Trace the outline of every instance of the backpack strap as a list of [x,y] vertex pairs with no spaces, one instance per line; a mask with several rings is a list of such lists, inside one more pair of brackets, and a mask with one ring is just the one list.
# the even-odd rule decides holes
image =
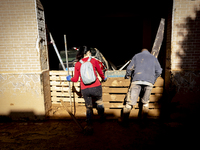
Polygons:
[[[90,55],[87,61],[90,62],[92,58]],[[84,62],[82,60],[82,59],[79,61],[82,65]]]
[[91,61],[92,57],[90,55],[87,61],[89,61],[87,62]]

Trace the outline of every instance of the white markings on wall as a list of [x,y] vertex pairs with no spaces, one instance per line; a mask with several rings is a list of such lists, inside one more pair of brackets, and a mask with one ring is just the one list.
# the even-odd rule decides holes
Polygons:
[[39,74],[30,74],[26,75],[22,74],[15,75],[5,74],[0,74],[0,96],[6,92],[8,92],[13,95],[22,94],[27,93],[25,94],[30,93],[32,95],[39,97],[41,95],[40,76]]

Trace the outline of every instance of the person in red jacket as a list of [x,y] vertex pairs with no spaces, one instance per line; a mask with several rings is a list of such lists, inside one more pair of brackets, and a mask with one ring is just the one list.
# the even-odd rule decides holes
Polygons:
[[[96,59],[92,58],[90,62],[92,63],[94,72],[96,77],[96,81],[91,84],[87,84],[87,85],[83,83],[82,78],[81,79],[80,77],[81,91],[82,95],[85,101],[86,111],[86,121],[88,126],[91,126],[92,124],[93,105],[93,100],[96,102],[97,106],[97,110],[101,120],[105,119],[104,118],[104,106],[102,100],[102,87],[100,82],[97,76],[97,71],[104,82],[106,79],[100,67],[99,63]],[[85,46],[82,46],[77,53],[76,57],[78,61],[76,64],[75,63],[74,75],[72,78],[70,75],[66,77],[67,81],[77,82],[79,78],[80,75],[81,78],[80,70],[82,64],[79,61],[81,60],[84,62],[86,62],[91,55],[91,51]]]

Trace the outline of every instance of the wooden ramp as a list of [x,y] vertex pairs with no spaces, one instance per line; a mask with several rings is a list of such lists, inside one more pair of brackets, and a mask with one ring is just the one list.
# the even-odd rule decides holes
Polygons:
[[[102,99],[103,99],[105,109],[105,113],[108,119],[109,118],[119,118],[121,115],[122,107],[123,109],[124,100],[128,91],[128,89],[130,85],[130,80],[125,79],[122,77],[118,77],[114,78],[108,78],[107,81],[102,83],[103,95]],[[66,111],[63,110],[60,100],[62,100],[66,103],[68,103],[68,106],[71,107],[69,104],[70,100],[69,95],[69,88],[68,83],[66,80],[67,72],[65,71],[50,71],[50,79],[51,93],[52,107],[52,111],[58,114],[56,118],[64,118],[69,117],[69,116]],[[150,98],[148,117],[159,117],[160,113],[160,99],[162,98],[163,92],[163,88],[164,82],[163,78],[159,77],[154,85]],[[80,82],[76,82],[78,83],[72,83],[70,88],[72,91],[71,95],[72,99],[72,104],[73,111],[72,113],[78,118],[85,118],[86,112],[84,100],[80,92]],[[130,114],[130,118],[137,118],[140,113],[139,97],[138,100],[138,106],[132,110]],[[96,109],[94,107],[94,113],[96,116],[97,112]],[[61,109],[63,112],[59,114],[59,110],[61,112]],[[73,72],[70,72],[71,75],[73,75]],[[52,116],[53,118],[53,113]]]

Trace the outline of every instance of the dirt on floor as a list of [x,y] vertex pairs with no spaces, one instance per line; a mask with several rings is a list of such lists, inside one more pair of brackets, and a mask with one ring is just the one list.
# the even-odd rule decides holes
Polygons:
[[[174,149],[187,148],[191,149],[197,146],[199,139],[198,133],[199,129],[197,124],[192,124],[184,122],[178,121],[172,121],[150,120],[141,120],[135,119],[129,120],[129,125],[124,127],[116,120],[107,120],[103,123],[101,123],[97,120],[94,120],[93,127],[94,127],[94,131],[93,135],[84,135],[83,133],[73,120],[49,120],[41,122],[4,122],[0,123],[0,150],[8,150],[12,149],[16,150],[35,149],[49,149],[47,150],[56,149],[66,149],[73,150],[77,149],[98,150],[135,149]],[[79,123],[83,126],[87,125],[86,124],[84,119],[78,119]]]
[[[36,122],[32,121],[11,122],[0,119],[0,150],[25,150],[34,149],[49,150],[53,149],[86,150],[119,150],[123,149],[127,150],[132,149],[141,150],[150,149],[168,149],[193,149],[198,148],[199,144],[200,125],[199,120],[199,97],[191,94],[187,96],[183,95],[181,99],[174,99],[166,110],[167,114],[163,119],[141,119],[137,118],[133,119],[129,119],[129,123],[126,127],[116,119],[110,119],[107,113],[105,123],[100,123],[97,116],[94,120],[93,126],[94,130],[93,135],[85,135],[69,115],[64,108],[56,105],[52,107],[50,119],[45,121]],[[77,121],[84,127],[86,126],[85,117],[85,108],[83,105],[79,111],[78,109],[76,115],[81,116]]]

